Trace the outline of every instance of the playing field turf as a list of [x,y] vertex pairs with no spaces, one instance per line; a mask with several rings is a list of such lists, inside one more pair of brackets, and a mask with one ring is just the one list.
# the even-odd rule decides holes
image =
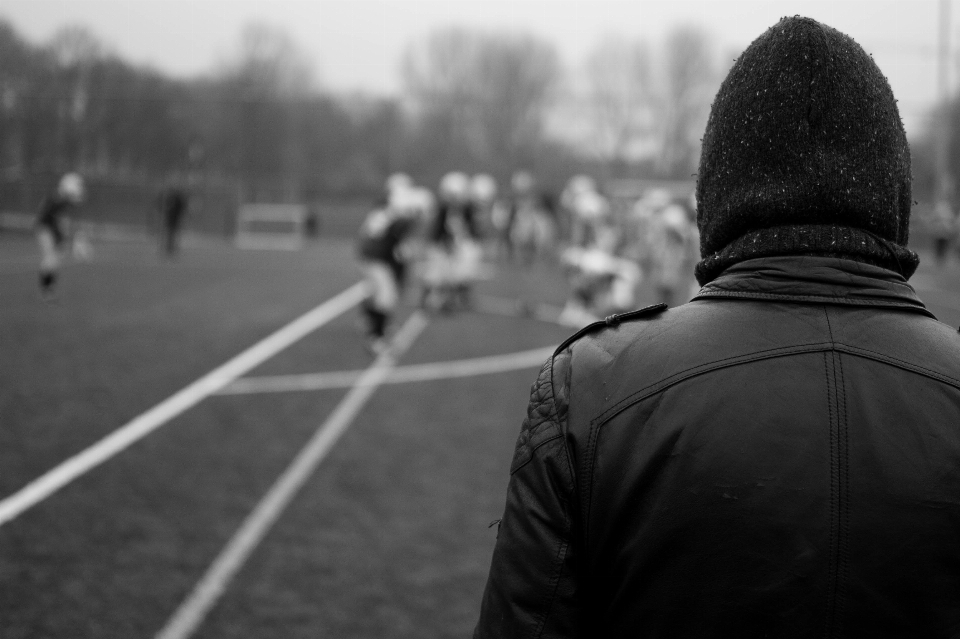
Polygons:
[[[195,632],[196,637],[468,637],[476,620],[496,531],[488,524],[500,516],[512,450],[538,364],[460,377],[431,366],[421,380],[383,384],[358,408],[348,427],[230,579]],[[189,246],[175,262],[160,260],[152,246],[134,243],[100,244],[93,261],[66,266],[58,302],[44,304],[36,294],[35,248],[29,236],[0,236],[0,499],[14,493],[309,310],[347,290],[360,278],[349,241],[324,240],[298,252],[251,252],[216,243]],[[148,637],[163,629],[241,525],[307,442],[352,392],[349,383],[311,390],[222,393],[207,396],[0,527],[0,637]],[[557,344],[572,330],[510,310],[517,299],[560,306],[566,294],[562,278],[553,268],[500,267],[495,279],[481,284],[479,311],[427,317],[426,326],[397,361],[398,368],[523,352]],[[364,349],[353,308],[244,373],[242,379],[368,369],[375,361]],[[960,269],[956,262],[938,271],[926,259],[913,282],[934,313],[954,327],[960,323]],[[397,325],[414,312],[408,304]],[[640,304],[654,301],[646,290]]]

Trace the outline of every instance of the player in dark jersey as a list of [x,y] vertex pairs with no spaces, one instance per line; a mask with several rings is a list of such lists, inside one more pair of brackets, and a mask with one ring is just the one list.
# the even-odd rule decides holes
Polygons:
[[469,177],[460,172],[450,172],[443,177],[439,186],[439,202],[427,231],[428,252],[424,273],[421,305],[428,309],[444,311],[470,307],[470,291],[472,283],[479,279],[482,269],[482,254],[481,235],[476,213],[477,207],[471,196]]
[[45,197],[41,204],[36,222],[37,236],[41,254],[39,281],[42,296],[46,301],[53,298],[61,260],[62,249],[67,238],[66,229],[67,222],[66,216],[84,200],[85,189],[82,178],[77,173],[68,173],[61,178],[55,193]]
[[179,249],[178,237],[183,218],[187,212],[189,199],[185,190],[176,186],[171,186],[163,191],[161,195],[161,208],[163,228],[162,247],[163,252],[169,257],[175,256]]
[[358,242],[358,252],[369,289],[369,296],[361,305],[367,324],[368,345],[374,353],[379,354],[388,347],[385,335],[391,316],[399,303],[401,291],[406,278],[407,262],[402,250],[402,245],[414,229],[422,213],[429,205],[429,192],[404,186],[389,194],[387,202],[370,213],[361,227]]

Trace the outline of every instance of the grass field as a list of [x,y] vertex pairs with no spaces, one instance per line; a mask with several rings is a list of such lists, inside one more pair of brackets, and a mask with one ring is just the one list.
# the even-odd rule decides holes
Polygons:
[[[378,386],[235,574],[195,632],[196,637],[468,637],[476,620],[496,533],[488,524],[501,514],[511,455],[537,365],[462,377],[450,375]],[[189,247],[176,262],[164,262],[146,244],[100,244],[93,262],[67,265],[58,302],[41,303],[36,292],[35,248],[30,237],[0,235],[0,499],[14,493],[314,307],[340,294],[359,279],[350,242],[331,240],[291,253],[239,251],[223,243]],[[341,385],[318,390],[207,395],[150,433],[0,527],[0,637],[150,637],[162,629],[290,462],[353,391]],[[520,314],[493,312],[510,304],[481,305],[481,311],[431,317],[396,365],[404,367],[523,352],[559,343],[571,330]],[[242,374],[242,379],[369,369],[374,360],[365,352],[353,308]],[[483,299],[501,302],[523,299],[559,306],[566,295],[562,278],[546,266],[527,271],[502,265],[496,278],[479,286]],[[938,318],[956,327],[960,321],[960,266],[933,269],[926,259],[913,283]],[[640,304],[654,301],[646,290]]]

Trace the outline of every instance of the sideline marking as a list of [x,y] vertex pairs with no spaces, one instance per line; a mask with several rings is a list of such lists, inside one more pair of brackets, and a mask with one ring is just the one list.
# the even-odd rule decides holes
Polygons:
[[[436,380],[512,371],[541,366],[554,351],[556,346],[541,348],[500,355],[398,367],[393,368],[378,384],[393,384]],[[318,390],[344,388],[365,383],[362,370],[290,375],[239,378],[218,391],[216,395],[227,395]]]
[[359,282],[289,323],[189,385],[74,456],[61,463],[0,502],[0,527],[75,479],[118,453],[210,395],[215,393],[246,372],[335,318],[362,301],[367,294],[364,282]]
[[366,369],[334,411],[315,433],[249,515],[161,631],[156,635],[156,639],[185,639],[193,634],[225,590],[227,585],[277,520],[295,495],[313,473],[319,464],[390,372],[397,358],[406,351],[427,325],[426,315],[419,311],[411,315],[396,335],[389,350],[381,355]]

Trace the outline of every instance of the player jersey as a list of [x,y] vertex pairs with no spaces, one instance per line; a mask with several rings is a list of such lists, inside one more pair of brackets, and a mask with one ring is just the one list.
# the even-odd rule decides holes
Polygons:
[[47,197],[42,201],[36,222],[37,226],[45,227],[52,231],[57,242],[63,241],[62,217],[73,206],[68,200],[57,195]]
[[469,203],[459,206],[444,203],[440,206],[428,232],[428,239],[432,242],[440,244],[451,244],[456,237],[464,236],[470,239],[479,239],[480,235],[475,219],[475,207]]
[[396,254],[396,249],[413,227],[413,220],[393,214],[387,208],[375,210],[368,215],[360,230],[358,249],[361,256],[366,259],[382,261],[392,263],[400,261]]

